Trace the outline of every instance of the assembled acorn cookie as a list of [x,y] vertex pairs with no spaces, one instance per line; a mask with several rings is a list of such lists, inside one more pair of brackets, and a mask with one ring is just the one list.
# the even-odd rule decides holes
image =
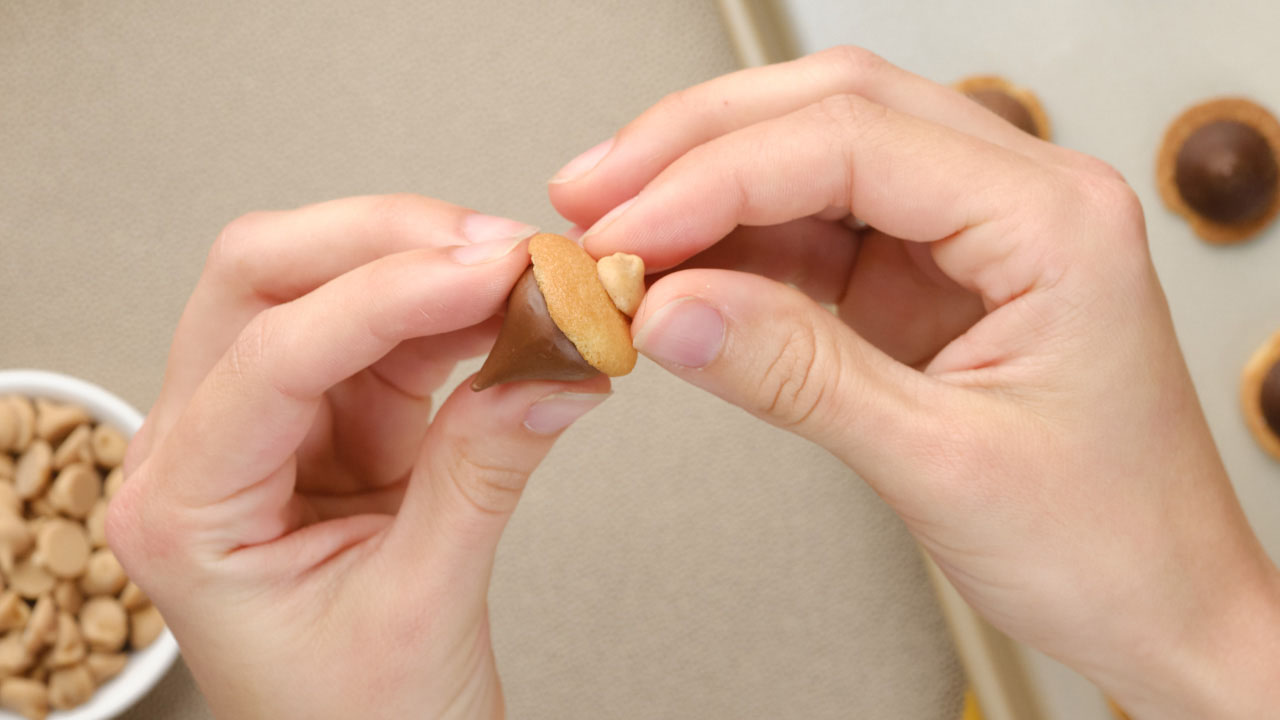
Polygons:
[[1276,459],[1280,461],[1280,331],[1271,337],[1250,359],[1244,369],[1241,390],[1241,400],[1246,422],[1258,443]]
[[638,256],[620,253],[595,261],[583,248],[567,238],[552,234],[537,234],[528,243],[532,264],[517,282],[508,299],[507,311],[496,342],[470,387],[477,392],[498,384],[523,380],[555,380],[566,381],[586,379],[602,373],[611,377],[625,375],[632,371],[638,357],[631,341],[629,316],[635,313],[644,291],[644,263]]
[[1172,210],[1183,216],[1202,239],[1213,244],[1234,243],[1249,239],[1270,223],[1280,211],[1280,173],[1276,162],[1280,152],[1280,122],[1262,106],[1242,98],[1222,98],[1205,102],[1188,109],[1172,123],[1165,135],[1157,160],[1157,182],[1164,202]]
[[965,78],[955,83],[954,87],[976,102],[1025,132],[1044,140],[1051,140],[1051,127],[1047,116],[1036,95],[1029,90],[1013,84],[1001,77],[990,75],[979,75]]

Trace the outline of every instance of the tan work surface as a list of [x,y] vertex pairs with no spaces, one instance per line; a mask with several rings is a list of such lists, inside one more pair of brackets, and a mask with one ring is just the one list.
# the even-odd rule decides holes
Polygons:
[[[58,369],[98,382],[145,409],[156,398],[170,335],[211,243],[222,225],[247,210],[287,207],[350,194],[412,190],[564,231],[546,200],[544,184],[563,162],[602,140],[664,94],[736,68],[712,2],[398,2],[378,4],[326,0],[292,5],[235,0],[189,3],[4,0],[0,10],[0,365]],[[492,594],[495,648],[512,718],[897,718],[955,720],[964,683],[912,542],[894,516],[841,465],[816,449],[642,363],[635,374],[615,381],[616,395],[563,438],[532,482],[500,548]],[[188,674],[181,667],[127,717],[134,720],[208,717]]]

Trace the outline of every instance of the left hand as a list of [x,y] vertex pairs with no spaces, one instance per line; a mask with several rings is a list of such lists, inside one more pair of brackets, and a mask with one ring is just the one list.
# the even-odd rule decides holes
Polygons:
[[108,539],[124,566],[163,614],[214,713],[223,718],[354,718],[501,717],[503,700],[490,642],[486,594],[498,540],[530,474],[565,427],[608,396],[608,380],[514,383],[479,393],[460,386],[431,418],[431,398],[460,359],[481,352],[491,344],[506,296],[529,262],[524,240],[534,229],[426,198],[405,195],[343,199],[286,212],[255,213],[232,223],[219,238],[177,330],[161,395],[125,459],[126,481],[109,506]]

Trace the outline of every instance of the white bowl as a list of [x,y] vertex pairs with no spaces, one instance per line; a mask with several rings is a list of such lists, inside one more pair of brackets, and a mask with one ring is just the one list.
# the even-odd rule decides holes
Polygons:
[[[179,654],[178,644],[167,627],[153,643],[141,651],[132,653],[126,666],[120,673],[97,689],[90,701],[69,711],[50,712],[49,720],[106,720],[122,713],[153,688],[172,666]],[[19,394],[74,403],[86,409],[92,417],[115,427],[130,438],[138,430],[144,417],[125,401],[95,384],[59,373],[35,370],[0,370],[0,395]],[[21,716],[0,709],[0,720],[21,720]]]

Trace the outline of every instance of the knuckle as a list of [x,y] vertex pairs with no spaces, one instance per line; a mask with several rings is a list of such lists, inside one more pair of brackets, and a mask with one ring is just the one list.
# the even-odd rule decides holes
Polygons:
[[256,253],[256,249],[261,240],[261,228],[264,221],[271,213],[259,211],[243,215],[231,221],[219,233],[210,250],[206,264],[208,270],[220,276],[230,278],[243,277]]
[[129,476],[128,481],[120,487],[108,504],[105,522],[105,533],[108,545],[123,564],[133,564],[134,559],[142,555],[140,549],[143,545],[148,526],[143,520],[140,487],[146,484],[143,478],[143,467]]
[[236,377],[245,377],[249,375],[252,368],[259,367],[265,354],[265,347],[275,313],[270,309],[260,313],[251,320],[236,337],[228,351],[227,360],[227,370]]
[[375,232],[386,235],[401,235],[415,227],[421,227],[428,202],[424,197],[411,193],[403,192],[377,196],[373,200],[369,218]]
[[506,514],[513,511],[528,480],[528,474],[526,470],[508,465],[486,457],[470,442],[463,440],[454,443],[451,450],[447,452],[444,471],[451,479],[465,502],[483,514]]
[[1074,151],[1069,151],[1074,157],[1074,161],[1082,172],[1093,175],[1103,179],[1124,183],[1125,179],[1122,173],[1111,164],[1096,157]]
[[883,68],[888,63],[878,55],[862,47],[850,45],[841,45],[826,50],[817,55],[823,60],[836,65],[842,72],[856,76],[869,75]]
[[674,117],[682,117],[697,114],[700,106],[700,86],[694,86],[672,92],[666,95],[655,104],[649,114],[653,117],[669,118]]
[[791,329],[778,345],[762,374],[759,412],[784,428],[793,428],[807,423],[821,407],[834,378],[830,376],[831,364],[824,356],[817,331],[810,322],[800,320],[789,324]]
[[886,116],[888,109],[854,94],[839,94],[826,97],[811,106],[811,110],[820,122],[833,128],[835,132],[842,136],[857,129],[875,126],[874,121]]
[[1138,257],[1146,257],[1145,217],[1141,202],[1137,194],[1117,171],[1107,172],[1077,171],[1074,175],[1074,184],[1080,207],[1092,223],[1097,223],[1096,231],[1089,234],[1107,243],[1113,252],[1118,246],[1127,249]]

